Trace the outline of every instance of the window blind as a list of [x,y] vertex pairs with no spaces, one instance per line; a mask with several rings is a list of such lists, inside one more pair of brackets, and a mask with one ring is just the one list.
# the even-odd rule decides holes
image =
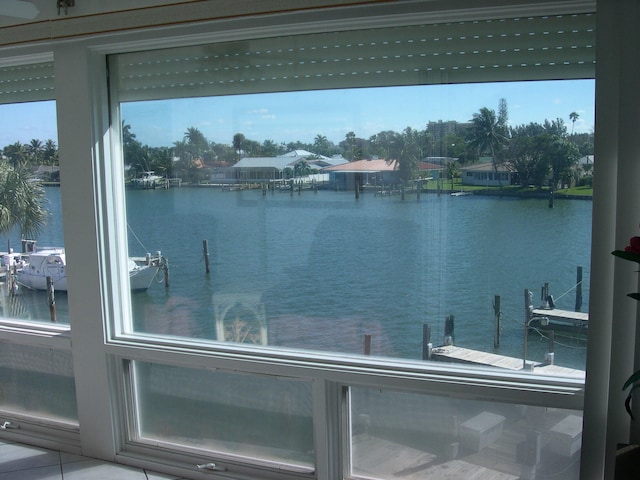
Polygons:
[[52,61],[28,64],[0,67],[0,104],[28,102],[35,101],[51,100],[55,99],[54,82],[54,66]]
[[264,38],[117,55],[111,60],[112,78],[116,78],[121,101],[339,88],[480,82],[593,78],[595,73],[595,13],[426,24],[362,30]]

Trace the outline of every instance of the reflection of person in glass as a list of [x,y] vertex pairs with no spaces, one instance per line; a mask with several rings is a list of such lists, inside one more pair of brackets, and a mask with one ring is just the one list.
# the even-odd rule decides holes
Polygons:
[[188,337],[192,338],[201,336],[194,315],[198,307],[197,302],[186,297],[176,296],[171,296],[161,305],[147,305],[145,308],[144,318],[145,326],[144,331],[148,333]]

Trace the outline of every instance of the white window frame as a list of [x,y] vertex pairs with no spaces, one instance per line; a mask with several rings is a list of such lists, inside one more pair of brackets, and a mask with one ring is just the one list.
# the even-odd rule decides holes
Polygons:
[[[8,439],[35,439],[39,445],[50,448],[63,448],[68,451],[80,453],[80,439],[78,423],[68,422],[30,415],[26,413],[6,412],[0,410],[0,423],[9,422],[10,427],[4,431]],[[71,355],[71,338],[69,325],[56,324],[45,321],[25,321],[6,318],[1,318],[0,323],[0,341],[15,345],[53,350]],[[55,100],[51,87],[53,83],[50,66],[54,58],[51,49],[34,49],[30,48],[8,53],[10,55],[0,55],[0,69],[45,64],[46,78],[33,78],[25,90],[17,93],[17,102],[28,101],[44,101]],[[6,102],[9,98],[3,98]]]

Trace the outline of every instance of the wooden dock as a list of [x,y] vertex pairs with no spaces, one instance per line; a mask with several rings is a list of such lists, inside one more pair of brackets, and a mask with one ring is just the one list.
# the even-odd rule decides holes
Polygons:
[[588,313],[584,312],[579,312],[556,309],[533,308],[532,313],[533,317],[546,317],[550,319],[557,319],[572,322],[588,323]]
[[[525,364],[523,359],[469,349],[452,345],[445,345],[447,346],[434,347],[431,352],[431,359],[439,361],[491,367],[514,371],[522,371]],[[527,370],[537,374],[577,378],[585,378],[585,371],[530,361],[526,361]]]
[[586,338],[588,331],[588,313],[582,312],[570,311],[553,308],[531,308],[528,310],[527,325],[530,330],[546,332],[552,331],[561,334],[576,336],[580,338]]
[[[588,313],[579,311],[582,303],[582,293],[580,287],[576,294],[576,307],[575,311],[556,309],[553,297],[548,292],[548,284],[545,284],[542,290],[541,298],[544,304],[537,308],[533,307],[532,293],[527,289],[525,289],[525,298],[526,324],[531,330],[550,331],[581,336],[586,337],[588,329],[588,322],[589,318]],[[579,285],[581,288],[581,280],[582,274],[579,266],[578,275]]]

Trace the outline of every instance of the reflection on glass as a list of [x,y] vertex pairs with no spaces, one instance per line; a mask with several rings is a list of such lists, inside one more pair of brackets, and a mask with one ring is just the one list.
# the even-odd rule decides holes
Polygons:
[[[414,87],[280,93],[122,103],[128,215],[130,256],[160,249],[170,262],[170,287],[155,283],[146,292],[133,295],[134,327],[137,331],[193,338],[329,352],[422,359],[425,325],[429,325],[434,348],[445,342],[446,318],[455,317],[454,345],[523,359],[524,289],[535,292],[546,283],[558,309],[573,311],[580,286],[582,317],[588,310],[588,276],[591,222],[591,201],[565,198],[555,191],[553,208],[549,208],[549,176],[539,187],[534,173],[524,182],[525,166],[495,174],[488,146],[480,147],[474,139],[474,118],[506,111],[510,104],[498,102],[497,94],[524,101],[527,93],[542,101],[550,100],[548,91],[587,106],[593,99],[593,81],[556,82]],[[550,134],[576,158],[575,177],[559,178],[557,183],[587,184],[591,171],[591,135],[577,122],[569,128],[560,120],[524,116],[516,107],[512,110],[532,123],[520,127],[510,120],[513,142],[502,158],[519,159],[529,134],[540,150]],[[584,371],[585,349],[583,320],[574,328],[557,328],[552,346],[547,340],[552,328],[538,318],[527,338],[527,361],[542,365],[552,348],[556,364]],[[495,104],[475,112],[470,106],[478,95],[496,95]],[[163,179],[161,186],[141,188],[138,179],[152,171]],[[438,97],[441,110],[462,120],[444,120],[428,108]],[[381,116],[379,108],[402,104],[402,117],[395,111]],[[354,111],[366,112],[375,125],[355,121]],[[420,128],[397,128],[405,121],[422,122]],[[177,302],[188,308],[188,313],[173,314]],[[397,164],[404,162],[414,169],[407,175]],[[354,121],[365,135],[346,129]],[[576,267],[583,268],[582,281],[576,282]],[[587,163],[580,165],[576,156],[584,154]],[[156,128],[166,132],[161,139],[155,135]],[[494,346],[496,330],[500,333],[499,345]],[[312,104],[324,107],[312,114]],[[415,162],[407,162],[407,148]],[[496,311],[495,296],[502,300]],[[500,192],[516,195],[506,199]]]
[[0,343],[0,408],[4,411],[68,422],[77,423],[77,416],[76,397],[71,355],[67,353],[43,348],[5,343]]
[[140,423],[139,437],[143,440],[151,440],[163,443],[179,443],[196,449],[216,452],[224,458],[244,457],[304,468],[311,468],[314,464],[311,400],[310,384],[298,381],[271,378],[254,375],[245,375],[206,371],[135,362],[137,406]]
[[389,480],[402,476],[408,478],[489,478],[505,479],[530,478],[552,478],[579,479],[579,463],[582,435],[582,413],[568,410],[457,399],[443,397],[355,388],[351,388],[351,473],[359,477]]

